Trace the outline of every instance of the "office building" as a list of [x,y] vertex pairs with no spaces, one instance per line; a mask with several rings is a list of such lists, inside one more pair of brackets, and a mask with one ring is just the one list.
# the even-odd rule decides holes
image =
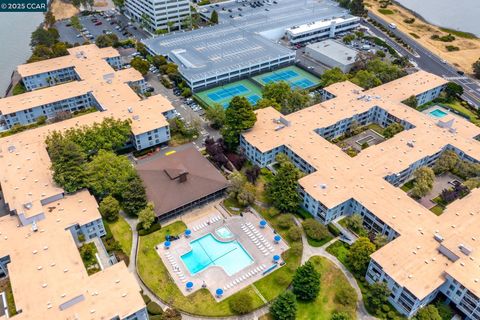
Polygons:
[[138,22],[152,32],[159,30],[164,30],[169,31],[173,29],[182,28],[185,24],[186,20],[188,22],[191,16],[190,7],[190,1],[186,0],[159,0],[155,1],[139,0],[125,0],[125,14],[132,19]]
[[343,73],[348,73],[353,66],[355,62],[357,57],[358,51],[347,46],[339,42],[332,40],[328,39],[320,42],[310,44],[306,46],[305,51],[305,55],[321,63],[329,68],[339,68]]

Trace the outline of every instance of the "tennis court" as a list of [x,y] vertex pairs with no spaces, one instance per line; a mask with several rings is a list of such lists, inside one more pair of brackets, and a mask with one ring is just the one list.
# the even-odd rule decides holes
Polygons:
[[309,89],[316,86],[320,83],[320,79],[305,71],[295,66],[290,66],[275,71],[259,75],[252,78],[255,82],[263,86],[267,84],[272,83],[283,81],[288,82],[293,89]]
[[216,87],[205,91],[200,92],[195,96],[209,106],[216,104],[220,104],[225,108],[229,105],[230,101],[236,96],[242,96],[246,98],[253,106],[260,100],[262,96],[261,91],[259,87],[253,83],[247,80],[242,80],[223,86]]

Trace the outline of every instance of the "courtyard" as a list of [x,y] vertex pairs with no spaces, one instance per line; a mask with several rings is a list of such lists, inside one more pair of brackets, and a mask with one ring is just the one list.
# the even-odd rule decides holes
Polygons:
[[346,139],[342,142],[345,144],[359,152],[364,148],[378,144],[384,141],[386,139],[376,131],[371,129],[362,132],[352,137]]
[[[188,295],[200,289],[205,288],[219,301],[252,284],[271,272],[281,268],[283,263],[280,255],[288,249],[287,243],[282,240],[275,239],[276,233],[260,216],[248,210],[241,216],[227,216],[213,207],[207,207],[204,214],[186,224],[188,229],[177,240],[164,243],[159,243],[156,247],[156,252],[162,260],[173,280],[184,295]],[[279,261],[273,261],[276,255]]]

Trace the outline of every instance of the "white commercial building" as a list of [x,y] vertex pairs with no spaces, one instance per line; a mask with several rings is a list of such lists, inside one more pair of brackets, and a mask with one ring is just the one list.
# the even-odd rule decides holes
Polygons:
[[324,19],[307,23],[306,24],[298,25],[291,27],[286,30],[286,35],[291,44],[295,45],[313,41],[335,37],[337,34],[352,30],[359,27],[360,18],[355,16],[346,15],[346,16],[330,19]]
[[358,51],[342,44],[336,41],[328,39],[323,41],[308,45],[305,50],[305,54],[311,58],[331,68],[337,67],[345,73],[349,72],[356,60],[357,55]]
[[147,25],[150,31],[176,29],[181,28],[186,19],[189,19],[191,14],[190,9],[190,0],[155,0],[151,1],[143,0],[125,0],[126,15],[140,23]]

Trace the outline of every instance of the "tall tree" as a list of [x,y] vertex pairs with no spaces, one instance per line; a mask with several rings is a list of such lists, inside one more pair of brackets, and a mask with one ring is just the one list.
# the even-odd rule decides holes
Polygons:
[[367,303],[374,309],[378,309],[388,301],[388,297],[390,296],[391,292],[388,287],[386,283],[382,282],[376,282],[369,286],[369,292],[367,296]]
[[131,60],[130,65],[135,69],[141,73],[142,75],[146,75],[148,73],[150,66],[149,62],[139,57],[136,57]]
[[315,269],[311,262],[307,261],[306,263],[298,268],[297,269],[294,275],[292,283],[293,288],[293,292],[299,300],[306,301],[313,301],[318,295],[320,288],[320,275]]
[[148,230],[152,225],[156,218],[155,212],[154,209],[154,204],[151,202],[149,202],[146,207],[139,212],[138,216],[138,220],[140,224],[141,224],[143,229]]
[[239,144],[239,137],[242,131],[252,128],[256,121],[256,116],[253,110],[253,107],[245,97],[235,96],[231,101],[225,112],[225,121],[224,126],[222,129],[222,133],[226,146],[231,150],[235,150]]
[[107,196],[101,201],[99,206],[99,210],[101,214],[107,221],[112,222],[117,220],[119,215],[120,207],[120,205],[118,201],[112,196]]
[[53,11],[49,10],[45,13],[45,19],[44,19],[46,27],[53,27],[56,21],[55,17],[52,12]]
[[298,184],[298,180],[301,176],[301,172],[296,168],[294,164],[289,161],[280,162],[280,167],[272,179],[266,184],[266,192],[267,196],[275,207],[282,212],[295,212],[300,204],[301,200],[297,190]]
[[412,196],[416,198],[420,198],[424,196],[432,189],[435,177],[434,171],[429,167],[424,166],[419,168],[415,171],[413,175],[415,180],[411,192]]
[[219,104],[214,104],[205,109],[205,115],[206,117],[210,122],[211,127],[218,130],[218,129],[222,128],[225,122],[225,110],[223,106]]
[[412,108],[417,108],[418,104],[418,101],[415,95],[411,95],[410,97],[403,101],[402,102],[406,105]]
[[351,0],[350,4],[349,5],[350,12],[354,15],[361,16],[365,15],[366,11],[363,1],[364,0]]
[[438,174],[438,173],[442,173],[444,172],[453,170],[457,164],[460,159],[459,158],[456,152],[452,150],[445,150],[436,161],[433,167],[434,172]]
[[370,89],[374,87],[378,86],[382,84],[382,81],[372,72],[365,70],[361,70],[357,72],[353,78],[351,78],[351,82],[352,82],[365,89]]
[[218,14],[216,10],[213,10],[210,17],[210,22],[213,24],[218,24]]
[[424,307],[417,312],[416,317],[417,320],[442,320],[442,318],[439,313],[437,308],[433,305],[429,305],[425,307]]
[[99,48],[110,47],[111,47],[115,46],[118,42],[119,41],[118,36],[112,33],[113,34],[107,34],[101,35],[96,38],[95,43]]
[[279,295],[273,302],[270,307],[270,313],[271,317],[275,320],[295,320],[297,311],[296,296],[290,291],[286,291]]
[[342,72],[340,68],[337,67],[324,71],[321,77],[321,83],[322,87],[326,87],[335,83],[344,81],[348,80],[348,75]]
[[147,199],[145,189],[143,185],[142,180],[136,175],[129,180],[125,189],[123,189],[120,196],[122,209],[129,215],[137,215],[142,209],[146,207],[147,203]]
[[347,262],[350,267],[355,273],[363,275],[366,271],[370,260],[370,256],[376,249],[375,245],[366,237],[359,237],[351,247],[347,255]]
[[51,28],[47,30],[40,26],[32,33],[31,38],[30,47],[34,47],[38,45],[44,45],[48,47],[51,47],[57,41],[59,37],[57,29]]
[[445,88],[445,92],[448,98],[450,99],[462,95],[464,91],[462,86],[454,82],[448,82]]

